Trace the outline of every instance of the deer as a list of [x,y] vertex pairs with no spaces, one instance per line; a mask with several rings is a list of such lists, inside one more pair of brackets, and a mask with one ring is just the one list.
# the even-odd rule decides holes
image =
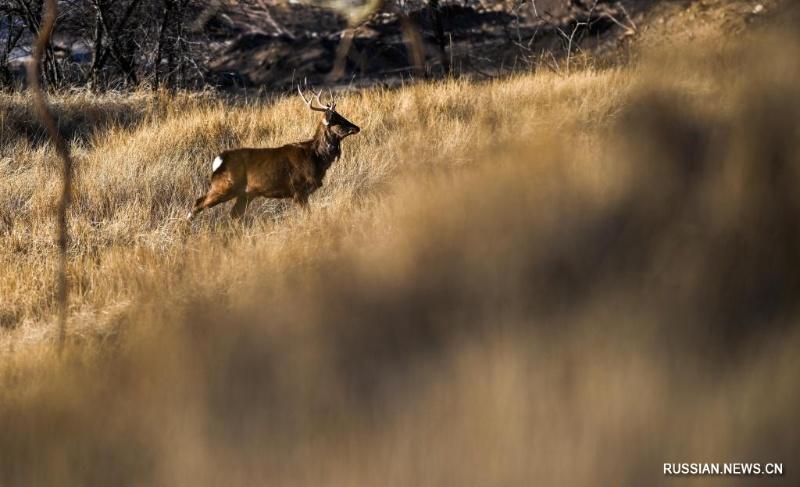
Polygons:
[[222,152],[213,159],[210,190],[196,200],[186,219],[190,221],[202,211],[232,199],[236,199],[231,211],[231,218],[238,219],[243,216],[249,203],[257,197],[284,199],[290,198],[301,207],[308,210],[308,197],[321,187],[327,170],[341,155],[341,143],[346,137],[359,133],[361,129],[336,111],[336,103],[331,93],[329,103],[325,104],[320,100],[321,90],[307,99],[298,85],[298,93],[309,110],[325,113],[311,139],[274,148],[239,148]]

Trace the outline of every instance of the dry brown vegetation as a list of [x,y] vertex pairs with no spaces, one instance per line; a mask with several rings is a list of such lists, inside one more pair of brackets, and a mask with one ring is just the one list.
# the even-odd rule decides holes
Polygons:
[[[75,196],[71,214],[70,278],[73,288],[67,346],[61,358],[53,353],[54,326],[52,217],[58,188],[56,155],[38,136],[24,96],[0,94],[0,485],[648,485],[689,481],[662,477],[661,463],[685,461],[791,461],[800,444],[794,427],[800,407],[798,336],[800,177],[800,37],[774,26],[726,41],[718,37],[645,57],[629,66],[561,75],[539,72],[486,82],[449,81],[345,94],[338,106],[363,132],[344,142],[344,157],[329,171],[327,185],[312,197],[310,214],[271,201],[252,205],[247,223],[230,223],[226,207],[215,208],[188,226],[182,217],[204,188],[214,153],[233,146],[278,144],[308,136],[316,121],[295,96],[231,102],[212,95],[61,96],[56,102],[62,126],[71,134],[77,166]],[[797,480],[791,469],[778,483]],[[725,478],[725,485],[754,479]]]

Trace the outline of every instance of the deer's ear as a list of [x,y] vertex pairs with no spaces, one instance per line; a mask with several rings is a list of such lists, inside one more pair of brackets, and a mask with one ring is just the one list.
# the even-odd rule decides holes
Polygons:
[[325,126],[329,126],[331,122],[331,113],[330,111],[326,111],[323,121],[323,123]]

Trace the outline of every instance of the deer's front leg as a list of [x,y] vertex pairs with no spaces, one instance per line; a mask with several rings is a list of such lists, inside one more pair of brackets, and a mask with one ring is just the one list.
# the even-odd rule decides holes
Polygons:
[[295,192],[292,199],[298,205],[305,210],[308,211],[309,209],[308,201],[309,197],[309,192],[304,189],[296,191]]
[[307,210],[308,210],[308,200],[310,195],[316,188],[312,177],[305,175],[298,175],[292,182],[292,198],[295,203]]
[[247,193],[239,195],[231,211],[231,217],[234,219],[241,219],[244,215],[247,209],[248,204],[253,200],[253,196]]

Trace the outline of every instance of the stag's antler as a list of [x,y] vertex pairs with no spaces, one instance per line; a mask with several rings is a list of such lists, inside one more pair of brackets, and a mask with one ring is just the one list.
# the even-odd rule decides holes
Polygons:
[[314,93],[316,101],[321,107],[317,107],[313,106],[314,99],[306,99],[299,85],[297,87],[299,94],[309,109],[316,111],[320,111],[324,112],[332,108],[331,107],[322,103],[319,98],[322,92],[321,90],[315,94],[312,89],[312,93]]
[[330,109],[335,111],[336,103],[335,99],[332,92],[329,87],[328,91],[329,95],[330,103],[328,106],[330,107]]
[[328,110],[332,110],[333,109],[331,104],[328,104],[321,102],[320,98],[322,91],[323,90],[319,90],[315,95],[316,100],[318,104]]

